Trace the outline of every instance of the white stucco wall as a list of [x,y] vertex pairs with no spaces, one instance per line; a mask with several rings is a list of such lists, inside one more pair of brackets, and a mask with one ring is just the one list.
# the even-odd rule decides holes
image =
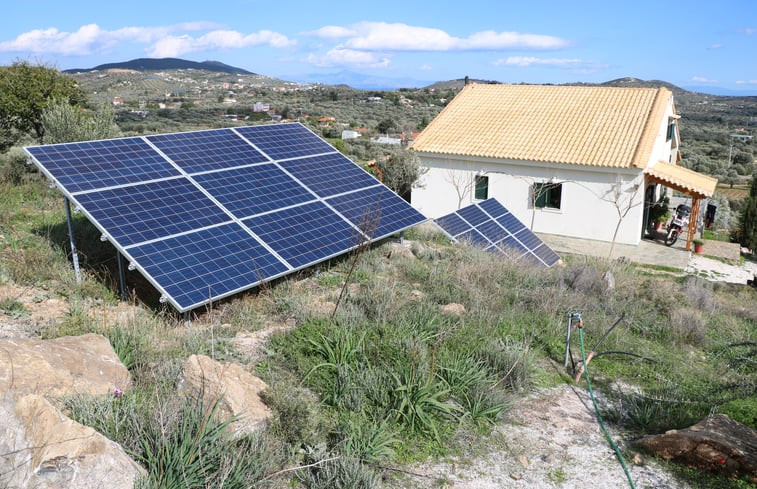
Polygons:
[[[641,237],[644,189],[641,169],[624,170],[577,166],[514,161],[475,159],[464,160],[419,153],[421,164],[429,169],[420,182],[420,187],[412,189],[411,204],[427,217],[437,218],[474,202],[473,182],[476,175],[486,175],[489,179],[489,197],[495,197],[529,227],[538,232],[606,241],[612,241],[619,215],[614,201],[619,203],[621,212],[625,212],[630,203],[631,208],[623,219],[616,239],[617,243],[638,244]],[[535,182],[562,182],[561,209],[532,208],[531,188]],[[620,186],[620,197],[616,199],[614,191]]]

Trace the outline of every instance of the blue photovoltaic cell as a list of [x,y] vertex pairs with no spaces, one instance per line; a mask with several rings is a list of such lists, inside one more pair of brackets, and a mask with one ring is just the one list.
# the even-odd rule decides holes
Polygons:
[[341,217],[321,202],[313,202],[308,204],[254,217],[243,221],[250,229],[291,265],[296,268],[315,263],[345,251],[364,242],[358,231],[351,226]]
[[519,256],[528,250],[512,236],[508,236],[508,237],[497,243],[497,246],[502,249],[508,254],[515,256]]
[[[185,311],[350,250],[367,239],[380,239],[426,221],[425,217],[370,175],[299,123],[235,128],[24,148],[44,174],[56,179],[63,192],[178,310]],[[367,224],[367,238],[358,231],[361,224]]]
[[449,214],[438,219],[437,218],[437,222],[449,235],[453,237],[467,230],[471,229],[471,226],[461,218],[455,213],[452,214]]
[[548,245],[543,244],[532,251],[535,255],[548,266],[552,266],[561,260],[560,256],[555,253]]
[[266,157],[241,138],[230,129],[220,129],[182,133],[146,136],[146,138],[162,151],[167,156],[187,173],[192,173],[233,167],[268,161]]
[[195,175],[191,177],[210,194],[238,218],[242,219],[256,214],[313,200],[314,196],[274,164],[270,163],[210,173]]
[[350,220],[358,228],[365,231],[371,239],[379,239],[413,226],[426,220],[426,218],[396,194],[383,185],[378,185],[374,187],[339,196],[333,197],[327,200],[334,208]]
[[457,214],[464,219],[474,227],[475,227],[491,218],[479,208],[475,205],[471,205],[458,210]]
[[[457,241],[468,241],[491,252],[502,252],[509,256],[516,258],[524,257],[539,264],[549,267],[560,261],[560,257],[494,198],[477,204],[473,204],[448,215],[435,219],[436,223]],[[465,221],[476,223],[474,229],[469,229]]]
[[486,247],[491,245],[490,241],[480,233],[474,229],[472,229],[457,236],[456,239],[459,241],[464,241],[468,242],[477,246],[481,246]]
[[495,243],[508,236],[509,233],[503,228],[499,224],[492,220],[489,220],[479,225],[476,229],[480,232],[480,233],[487,237],[490,242]]
[[532,250],[536,248],[541,245],[543,241],[529,230],[525,229],[515,234],[514,237],[520,241],[524,245],[526,249]]
[[220,208],[185,178],[178,178],[76,195],[77,204],[84,209],[123,247],[232,220]]
[[335,148],[318,137],[302,125],[298,123],[276,125],[237,127],[236,130],[272,159],[277,160],[327,153],[337,152]]
[[70,193],[127,184],[179,175],[180,173],[156,151],[140,138],[119,139],[40,146],[26,148],[42,168],[46,170]]
[[281,162],[279,164],[286,170],[321,197],[328,197],[332,195],[377,185],[378,181],[364,170],[340,153],[331,154]]
[[516,234],[524,229],[527,229],[525,225],[512,214],[508,212],[508,213],[496,219],[497,222],[506,229],[512,234]]
[[188,309],[261,282],[288,271],[286,267],[236,223],[232,223],[129,248],[127,252],[165,291],[183,309]]
[[479,203],[479,207],[485,211],[493,218],[497,218],[507,213],[508,213],[507,209],[502,205],[494,198],[491,198]]

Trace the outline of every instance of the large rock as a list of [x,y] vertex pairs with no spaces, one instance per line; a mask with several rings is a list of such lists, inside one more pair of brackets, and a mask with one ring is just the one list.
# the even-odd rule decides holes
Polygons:
[[94,334],[72,337],[64,337],[48,340],[26,338],[0,339],[0,395],[7,394],[17,398],[27,394],[38,394],[50,398],[76,394],[102,395],[111,392],[116,388],[124,390],[131,386],[131,376],[121,362],[105,336]]
[[68,418],[42,397],[37,395],[28,395],[14,399],[7,395],[0,398],[0,487],[46,489],[60,488],[77,489],[91,489],[107,487],[113,489],[131,489],[138,477],[145,475],[145,471],[124,453],[123,449],[116,443],[109,440],[91,428],[79,424]]
[[748,476],[757,484],[757,431],[750,428],[721,414],[715,414],[684,430],[673,430],[660,435],[647,436],[635,443],[647,451],[678,463],[699,469],[736,477]]
[[240,418],[230,425],[234,433],[239,436],[253,432],[263,427],[272,416],[270,409],[263,403],[259,393],[268,387],[265,383],[245,370],[238,364],[217,362],[205,355],[191,355],[184,364],[179,383],[179,390],[196,397],[202,397],[204,402],[208,406],[218,401],[218,414],[223,421],[236,417]]

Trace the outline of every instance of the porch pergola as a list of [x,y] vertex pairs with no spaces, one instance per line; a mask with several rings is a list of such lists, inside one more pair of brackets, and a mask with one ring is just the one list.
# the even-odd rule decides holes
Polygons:
[[647,183],[660,184],[678,191],[692,197],[692,206],[687,239],[685,249],[690,252],[691,242],[696,231],[702,199],[711,197],[714,193],[718,180],[714,178],[674,164],[661,161],[651,167],[647,168],[644,172]]

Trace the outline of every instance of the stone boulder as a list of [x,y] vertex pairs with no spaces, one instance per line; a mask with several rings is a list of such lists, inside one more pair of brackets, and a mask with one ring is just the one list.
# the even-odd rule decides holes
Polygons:
[[722,474],[731,477],[747,477],[757,484],[757,431],[722,414],[715,414],[686,429],[669,431],[663,434],[644,437],[635,443],[649,452],[658,455],[665,459],[698,469]]
[[223,421],[236,417],[239,419],[230,425],[235,435],[240,436],[254,432],[265,426],[272,416],[272,411],[261,401],[260,392],[269,387],[262,380],[246,371],[240,365],[233,363],[220,363],[204,355],[191,355],[184,364],[178,385],[179,391],[189,395],[202,398],[205,404],[209,406],[218,401],[218,413]]
[[459,317],[464,315],[466,312],[464,305],[457,303],[449,303],[444,305],[440,306],[440,309],[442,313]]
[[126,455],[120,445],[107,439],[91,428],[83,426],[68,418],[41,396],[31,394],[16,398],[6,395],[0,398],[0,487],[47,489],[59,488],[78,489],[91,489],[107,487],[111,489],[131,489],[136,479],[146,474],[144,469]]
[[87,334],[74,337],[69,336],[48,340],[26,338],[0,339],[0,395],[7,394],[17,398],[27,394],[38,394],[49,398],[53,398],[77,394],[100,395],[110,393],[116,388],[125,390],[131,386],[131,377],[129,372],[120,361],[109,342],[104,336],[95,334]]

